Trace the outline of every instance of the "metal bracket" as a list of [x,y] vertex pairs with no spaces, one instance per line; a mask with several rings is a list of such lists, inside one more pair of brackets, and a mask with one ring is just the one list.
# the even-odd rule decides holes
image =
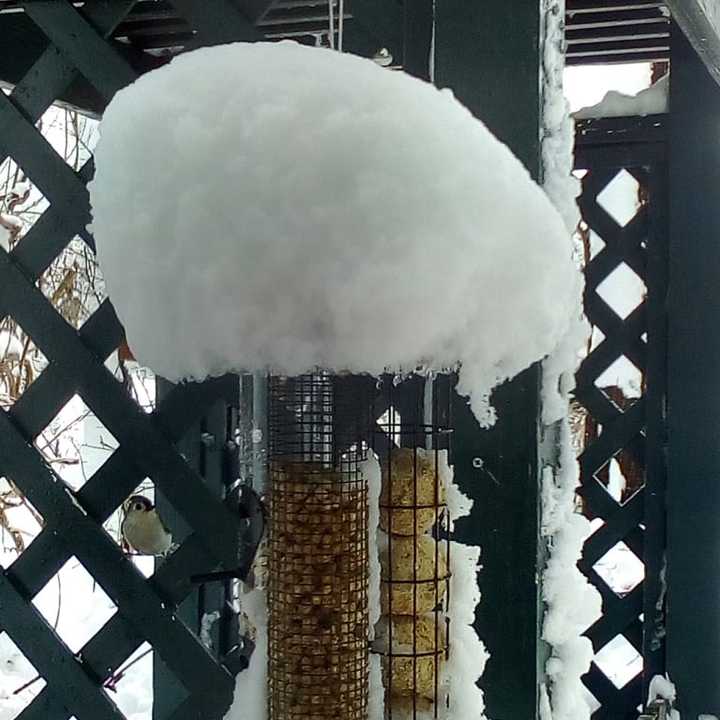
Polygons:
[[648,704],[643,712],[639,717],[638,720],[668,720],[671,708],[671,704],[668,700],[662,699],[655,699]]
[[239,579],[246,582],[265,531],[265,509],[261,497],[248,485],[240,485],[234,500],[241,528],[239,560],[238,566],[230,569],[193,575],[190,579],[193,584],[201,584],[224,581],[230,579]]

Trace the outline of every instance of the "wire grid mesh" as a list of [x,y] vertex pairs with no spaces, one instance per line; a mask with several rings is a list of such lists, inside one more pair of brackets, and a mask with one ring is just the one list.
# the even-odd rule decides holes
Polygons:
[[319,373],[292,378],[271,378],[269,385],[269,459],[270,481],[269,504],[269,707],[271,720],[363,720],[367,717],[368,695],[368,487],[358,465],[367,455],[356,423],[352,423],[353,403],[345,404],[331,375]]
[[382,531],[380,547],[381,569],[381,617],[372,649],[381,655],[385,695],[385,718],[398,720],[446,717],[450,702],[443,670],[450,654],[449,631],[450,573],[450,521],[446,497],[446,477],[443,471],[448,459],[440,452],[448,448],[450,428],[437,423],[440,417],[448,417],[447,409],[441,407],[431,379],[419,379],[396,386],[394,380],[382,384],[382,406],[388,409],[377,423],[371,444],[381,463],[380,526]]

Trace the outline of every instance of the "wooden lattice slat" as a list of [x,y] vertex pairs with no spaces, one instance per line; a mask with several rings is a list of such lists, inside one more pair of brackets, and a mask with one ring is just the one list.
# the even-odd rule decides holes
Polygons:
[[[86,4],[80,11],[69,2],[39,2],[24,3],[24,24],[32,20],[49,39],[9,97],[0,93],[0,158],[13,158],[48,200],[50,205],[10,254],[0,251],[0,316],[11,315],[41,347],[50,364],[25,394],[0,419],[0,474],[8,476],[42,515],[46,525],[32,543],[0,577],[0,625],[48,683],[19,716],[23,720],[65,720],[69,717],[118,719],[122,717],[101,686],[146,640],[183,687],[188,697],[170,714],[175,718],[222,718],[232,698],[235,674],[244,668],[253,643],[221,643],[221,631],[215,628],[216,651],[210,652],[200,640],[194,617],[186,624],[177,607],[197,589],[190,578],[216,569],[248,566],[255,545],[238,543],[242,530],[239,516],[223,503],[224,462],[207,463],[202,475],[182,454],[178,444],[208,416],[214,427],[232,421],[227,410],[239,401],[238,379],[230,377],[168,389],[153,414],[144,413],[103,365],[125,336],[109,301],[105,301],[78,332],[67,324],[34,283],[76,235],[92,249],[95,241],[85,228],[90,219],[87,185],[95,170],[91,158],[78,173],[68,166],[34,126],[43,112],[72,86],[89,81],[93,87],[82,91],[104,103],[138,75],[127,60],[139,58],[109,39],[135,3],[125,0]],[[190,529],[177,550],[146,581],[101,527],[133,490],[148,475]],[[32,443],[68,400],[77,393],[119,442],[119,447],[78,491],[70,490],[46,463]],[[32,605],[32,599],[73,555],[79,560],[117,606],[117,611],[77,654],[72,653]],[[224,607],[224,587],[205,587],[203,601],[211,607]],[[222,40],[242,39],[231,35],[239,26],[227,15]],[[210,25],[198,32],[202,44],[214,44]],[[147,56],[147,68],[160,62]]]
[[[667,262],[664,221],[665,205],[664,118],[655,117],[646,119],[628,118],[584,122],[580,130],[575,166],[585,171],[579,203],[586,225],[601,238],[605,246],[589,260],[586,269],[585,311],[589,320],[605,337],[589,354],[577,374],[575,398],[585,409],[595,434],[587,438],[580,457],[582,497],[587,515],[604,521],[586,542],[579,567],[603,597],[603,615],[587,632],[597,653],[620,634],[643,658],[643,670],[618,690],[595,662],[583,681],[600,705],[593,715],[594,720],[635,720],[652,675],[664,672],[663,601],[660,592],[664,538],[664,509],[657,499],[664,489],[665,469],[659,434],[664,423],[660,399],[665,397],[667,381],[661,360],[666,343],[663,264]],[[624,320],[598,292],[598,288],[623,262],[643,280],[648,292],[639,304]],[[629,592],[621,593],[611,588],[595,569],[596,563],[621,542],[644,564],[645,578]],[[644,199],[629,222],[622,227],[598,201],[598,197],[622,169],[637,179]],[[641,397],[618,405],[609,389],[599,387],[598,378],[624,355],[642,374]],[[615,457],[628,457],[643,473],[644,485],[618,503],[598,479]]]

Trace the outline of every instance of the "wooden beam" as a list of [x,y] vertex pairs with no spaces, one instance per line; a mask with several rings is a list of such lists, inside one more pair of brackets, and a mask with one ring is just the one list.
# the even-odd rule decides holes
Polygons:
[[[491,397],[498,416],[495,426],[485,431],[478,424],[465,400],[455,395],[451,412],[454,426],[452,449],[455,480],[475,502],[471,515],[457,523],[456,536],[460,541],[482,547],[482,570],[479,577],[483,596],[477,610],[475,627],[491,655],[479,684],[484,690],[488,717],[508,719],[536,717],[541,651],[539,628],[542,617],[537,579],[541,567],[539,529],[539,368],[536,364],[513,380],[497,388]],[[514,0],[510,2],[468,2],[464,0],[435,0],[435,83],[448,89],[502,141],[506,143],[537,180],[540,176],[541,152],[540,148],[541,6],[540,0]]]
[[720,114],[720,90],[685,33],[675,30],[673,35],[670,97],[669,194],[670,243],[668,307],[668,452],[667,649],[667,669],[678,690],[678,709],[684,718],[696,718],[703,713],[720,715],[720,602],[720,581],[717,570],[720,565],[720,454],[716,440],[720,434],[720,407],[716,401],[720,391],[720,326],[717,320],[720,310],[720,285],[716,279],[720,260],[720,208],[715,193],[720,184],[720,144],[717,139]]
[[[74,73],[74,80],[71,76],[66,84],[62,83],[63,70],[57,67],[63,60],[59,51],[51,46],[43,32],[23,13],[0,14],[0,36],[2,40],[2,51],[0,55],[0,87],[12,88],[23,84],[23,95],[40,90],[47,91],[58,104],[71,107],[90,115],[101,116],[106,103],[104,98],[80,73]],[[113,43],[113,47],[124,57],[138,74],[148,71],[165,63],[165,59],[157,58],[132,48]],[[53,76],[52,69],[58,76],[58,90],[49,78]],[[94,19],[94,14],[88,13],[88,19]]]
[[680,27],[716,82],[720,85],[720,11],[712,4],[717,0],[667,0],[667,4],[671,11],[674,19]]

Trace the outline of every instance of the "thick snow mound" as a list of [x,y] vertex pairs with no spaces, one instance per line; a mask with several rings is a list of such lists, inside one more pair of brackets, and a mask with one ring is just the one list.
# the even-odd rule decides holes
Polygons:
[[515,157],[451,93],[354,56],[285,42],[225,45],[184,54],[118,93],[106,111],[96,152],[96,177],[90,188],[97,248],[110,293],[138,360],[170,379],[201,378],[231,370],[266,368],[293,375],[318,367],[379,373],[387,368],[463,366],[462,390],[481,400],[493,386],[551,352],[576,308],[577,281],[568,232],[548,199]]
[[576,119],[590,119],[629,116],[643,116],[668,113],[670,77],[669,72],[649,87],[632,96],[616,91],[608,91],[601,102],[596,105],[582,108],[573,114]]

